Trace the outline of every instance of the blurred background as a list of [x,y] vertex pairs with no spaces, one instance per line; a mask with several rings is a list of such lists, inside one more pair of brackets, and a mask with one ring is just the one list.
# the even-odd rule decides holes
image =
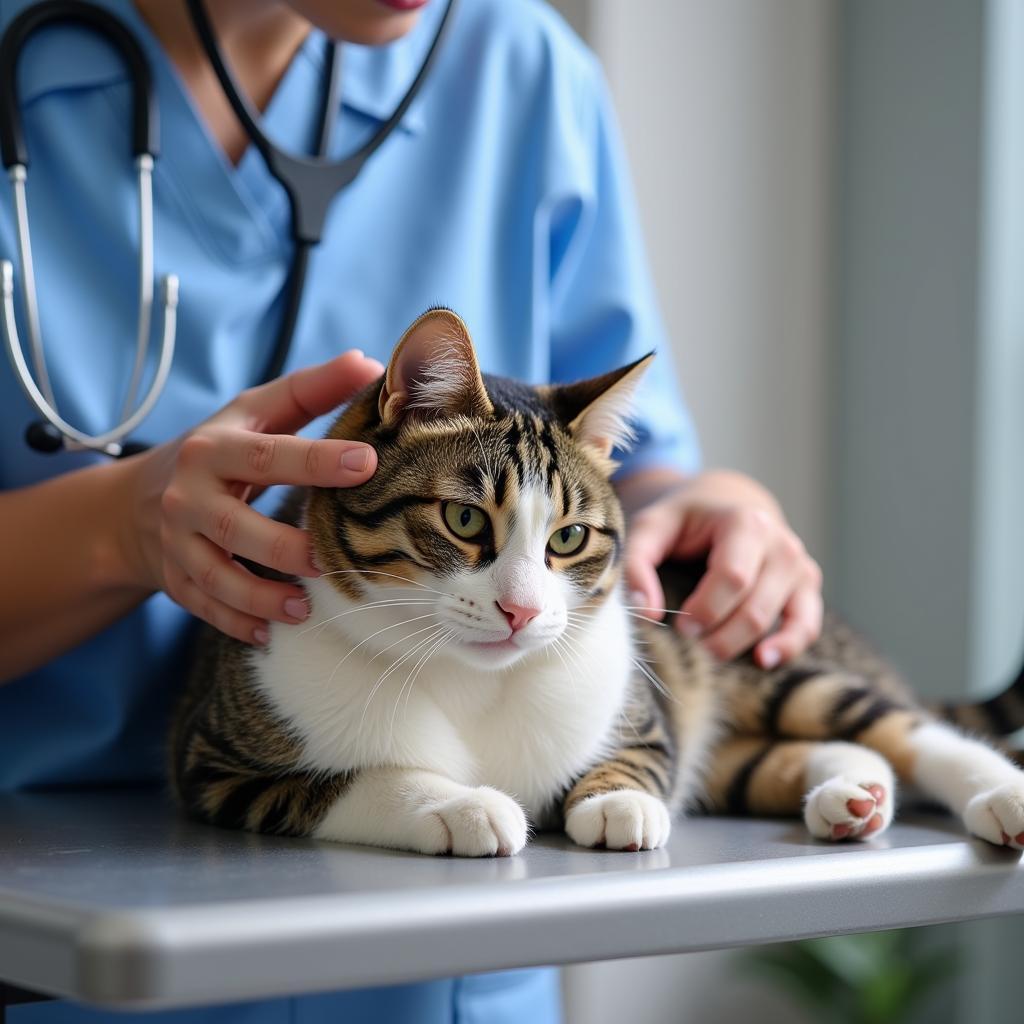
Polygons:
[[[686,394],[700,428],[707,464],[741,468],[770,485],[825,571],[829,599],[898,661],[923,694],[949,696],[992,690],[1015,669],[1024,639],[1024,404],[1016,399],[1024,382],[1024,169],[1024,2],[1011,0],[555,0],[555,4],[600,57],[613,93],[632,168],[652,266]],[[571,968],[565,980],[570,1024],[748,1021],[755,1011],[759,1024],[826,1020],[745,953],[709,953]],[[837,1020],[1020,1021],[1015,989],[1024,924],[1007,919],[918,932],[904,943],[812,952],[839,973],[867,970],[865,957],[921,965],[923,997],[911,1016],[833,1016]],[[949,948],[960,953],[956,967],[942,957]]]

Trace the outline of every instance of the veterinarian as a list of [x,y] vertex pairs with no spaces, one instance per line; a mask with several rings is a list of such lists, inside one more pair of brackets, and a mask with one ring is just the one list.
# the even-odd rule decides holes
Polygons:
[[[254,578],[232,559],[237,554],[298,576],[314,575],[306,534],[266,519],[274,483],[354,487],[374,473],[375,453],[361,444],[318,440],[325,415],[375,377],[404,326],[433,302],[449,304],[471,325],[484,369],[536,382],[592,376],[657,348],[660,362],[640,400],[639,445],[623,462],[619,491],[633,515],[626,573],[637,604],[663,605],[654,567],[666,557],[708,552],[710,570],[678,620],[723,658],[750,648],[763,666],[791,659],[817,635],[821,617],[820,574],[769,493],[738,473],[700,471],[695,433],[674,385],[670,351],[653,297],[618,134],[597,64],[552,11],[537,0],[466,0],[455,8],[430,75],[362,171],[329,205],[320,245],[313,250],[282,376],[258,387],[284,320],[294,253],[288,198],[240,122],[197,38],[183,0],[98,0],[126,24],[150,64],[159,115],[159,152],[153,176],[154,276],[178,276],[175,352],[164,392],[130,438],[149,449],[126,458],[25,444],[26,430],[40,418],[6,362],[0,372],[0,742],[0,791],[161,781],[161,743],[193,615],[253,645],[265,641],[267,620],[301,621],[307,613],[298,588]],[[52,395],[65,420],[92,435],[116,423],[136,354],[140,236],[131,148],[132,94],[126,64],[107,42],[82,28],[63,24],[33,36],[18,60],[18,102],[30,157],[28,190],[40,333]],[[355,152],[390,120],[423,65],[446,8],[443,0],[209,0],[206,5],[225,58],[276,146],[310,153],[318,136],[327,36],[345,41],[330,156]],[[558,1018],[557,976],[551,971],[528,971],[173,1015],[174,1021],[552,1021]],[[8,1010],[14,1024],[95,1019],[70,1004],[43,1003]],[[0,193],[0,256],[23,275],[12,198]],[[0,32],[31,3],[0,0]],[[15,302],[22,337],[30,334],[23,302]]]

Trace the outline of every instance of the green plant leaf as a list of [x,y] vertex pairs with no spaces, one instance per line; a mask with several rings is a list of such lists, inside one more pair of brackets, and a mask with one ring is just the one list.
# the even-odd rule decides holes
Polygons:
[[755,948],[746,952],[741,961],[754,971],[772,976],[793,995],[817,1008],[833,1008],[837,1002],[849,996],[845,982],[815,955],[814,944],[810,942],[795,942],[788,944]]

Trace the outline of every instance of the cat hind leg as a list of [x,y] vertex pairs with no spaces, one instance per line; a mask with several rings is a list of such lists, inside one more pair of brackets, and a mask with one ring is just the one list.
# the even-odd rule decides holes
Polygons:
[[901,778],[914,784],[960,817],[969,833],[995,844],[1024,850],[1024,772],[986,742],[966,735],[953,726],[918,711],[893,708],[873,718],[867,715],[861,727],[850,730],[857,741],[879,752],[894,765]]
[[913,780],[931,796],[940,800],[961,817],[968,832],[993,844],[1024,850],[1024,772],[987,744],[963,734],[953,727],[939,721],[927,721],[909,734],[908,743],[913,753]]
[[810,833],[817,838],[835,841],[874,838],[891,823],[895,809],[895,775],[887,760],[879,754],[855,744],[833,741],[801,740],[775,740],[737,736],[719,745],[707,781],[707,798],[714,809],[733,814],[802,815]]
[[878,753],[858,745],[840,742],[822,742],[809,754],[805,771],[805,777],[808,788],[803,805],[803,819],[810,833],[817,838],[831,840],[861,840],[875,837],[883,832],[892,821],[895,808],[895,776],[889,763]]

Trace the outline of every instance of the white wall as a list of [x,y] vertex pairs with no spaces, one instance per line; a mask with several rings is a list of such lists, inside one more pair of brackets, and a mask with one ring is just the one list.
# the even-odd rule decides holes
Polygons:
[[610,82],[630,156],[653,269],[687,396],[699,424],[708,464],[741,468],[766,481],[779,495],[814,553],[824,555],[825,523],[827,334],[829,329],[830,197],[835,8],[830,0],[591,0],[586,26]]
[[[630,157],[653,270],[687,397],[698,422],[708,464],[741,468],[764,480],[781,498],[795,525],[814,554],[826,557],[829,288],[831,237],[830,210],[835,3],[827,0],[564,0],[559,5],[584,34],[605,65]],[[570,968],[565,975],[570,1024],[650,1024],[746,1021],[754,1004],[761,1024],[796,1019],[787,1003],[728,972],[731,954],[711,953]]]

